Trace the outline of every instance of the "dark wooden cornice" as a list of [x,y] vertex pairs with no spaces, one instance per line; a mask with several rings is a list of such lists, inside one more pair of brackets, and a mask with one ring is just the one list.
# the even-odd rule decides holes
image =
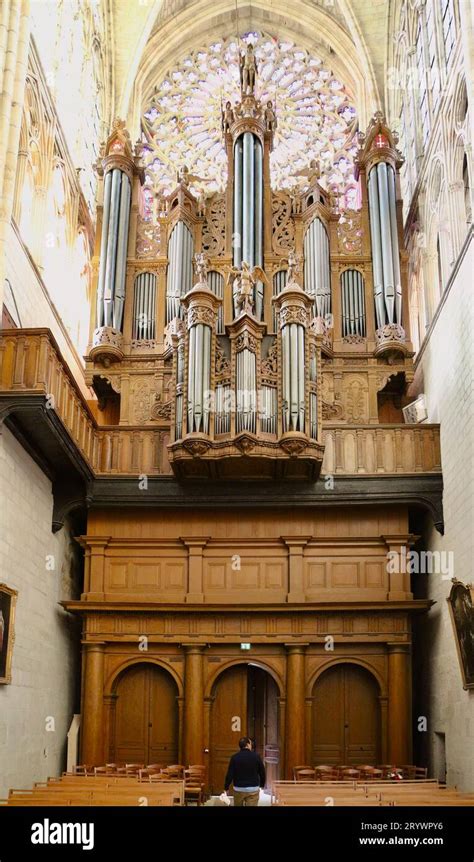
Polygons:
[[62,601],[60,604],[71,613],[133,613],[142,612],[146,614],[153,613],[185,614],[190,613],[207,614],[250,613],[271,614],[294,613],[363,612],[372,613],[376,611],[390,613],[397,611],[421,613],[427,611],[436,603],[432,600],[409,599],[404,600],[370,601],[341,601],[269,604],[250,604],[237,603],[233,605],[178,603],[171,604],[152,602]]

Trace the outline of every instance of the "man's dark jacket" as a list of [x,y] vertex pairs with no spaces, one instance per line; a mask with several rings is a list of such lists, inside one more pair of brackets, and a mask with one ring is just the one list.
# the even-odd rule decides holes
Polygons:
[[235,788],[259,787],[264,788],[266,777],[264,765],[259,755],[255,752],[248,749],[242,749],[231,757],[225,780],[225,790],[227,791],[232,783]]

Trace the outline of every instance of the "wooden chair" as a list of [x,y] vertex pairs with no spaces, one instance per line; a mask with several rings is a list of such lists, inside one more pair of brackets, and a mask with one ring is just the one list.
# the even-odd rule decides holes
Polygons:
[[306,782],[310,781],[313,782],[316,778],[316,774],[314,768],[301,768],[295,772],[295,782]]
[[294,766],[293,769],[293,777],[295,781],[296,779],[296,773],[301,770],[304,770],[313,769],[313,767],[309,765],[304,764],[302,765]]
[[168,777],[176,779],[183,780],[184,778],[185,766],[178,764],[174,764],[168,766],[162,770],[162,774],[166,774]]
[[356,781],[360,779],[360,770],[355,768],[350,767],[341,771],[341,778],[344,780],[350,779]]
[[184,783],[185,805],[194,801],[199,806],[203,803],[204,799],[205,783],[205,776],[206,768],[203,766],[195,766],[185,770],[184,777],[185,785]]
[[315,776],[316,780],[333,781],[338,779],[339,775],[338,768],[333,766],[324,765],[320,765],[315,767]]

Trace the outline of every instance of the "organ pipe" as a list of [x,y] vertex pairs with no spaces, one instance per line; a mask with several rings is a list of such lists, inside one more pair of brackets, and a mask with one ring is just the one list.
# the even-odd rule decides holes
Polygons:
[[304,239],[304,279],[305,291],[314,298],[314,316],[325,317],[331,313],[330,261],[329,254],[329,239],[325,228],[320,218],[315,218],[308,227]]
[[396,213],[395,175],[392,166],[384,162],[379,162],[370,171],[368,181],[368,190],[374,285],[374,297],[377,323],[378,329],[387,324],[401,324],[402,316],[402,298]]
[[105,175],[102,231],[98,288],[97,321],[98,327],[112,327],[118,331],[122,330],[125,293],[125,284],[131,193],[130,180],[126,173],[118,168],[113,168]]
[[[261,142],[251,131],[245,131],[236,141],[234,147],[233,249],[233,265],[240,268],[244,260],[252,268],[257,265],[263,266],[263,155]],[[255,313],[258,320],[263,318],[263,285],[259,281],[256,286],[255,305]],[[235,295],[234,296],[234,315],[236,310]]]
[[209,402],[210,384],[210,370],[211,340],[212,332],[209,325],[198,323],[190,327],[189,334],[188,380],[188,433],[197,432],[209,434],[209,420],[210,406]]
[[178,221],[171,233],[168,245],[168,257],[169,261],[167,277],[166,304],[166,323],[177,317],[182,317],[182,309],[179,299],[192,289],[193,272],[192,265],[194,250],[193,237],[190,230],[184,222]]
[[292,322],[282,326],[282,364],[283,370],[282,381],[283,403],[283,432],[296,431],[305,432],[305,387],[304,372],[305,368],[304,355],[304,327],[300,324]]
[[[207,273],[207,283],[209,288],[219,299],[223,300],[224,294],[224,279],[220,272],[212,270]],[[217,325],[217,334],[225,334],[225,331],[223,315],[223,303],[221,303],[218,310]]]
[[365,292],[364,279],[361,273],[356,270],[345,270],[341,275],[342,311],[342,333],[343,337],[354,335],[365,337],[366,333],[365,302]]
[[[287,281],[287,270],[279,270],[274,274],[273,279],[273,296],[277,295],[285,288]],[[277,307],[273,306],[273,325],[275,332],[277,328],[277,313],[276,308]]]
[[135,280],[134,293],[134,302],[132,335],[133,339],[142,340],[151,340],[155,338],[156,298],[156,278],[155,274],[145,272],[138,275]]

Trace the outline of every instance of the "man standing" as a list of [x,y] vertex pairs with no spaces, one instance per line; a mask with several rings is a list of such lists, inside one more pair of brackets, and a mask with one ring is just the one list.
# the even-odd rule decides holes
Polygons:
[[239,741],[239,751],[231,757],[225,780],[225,793],[233,783],[234,795],[234,806],[258,806],[260,788],[264,788],[266,778],[264,765],[259,755],[252,750],[252,743],[250,737],[242,737]]

